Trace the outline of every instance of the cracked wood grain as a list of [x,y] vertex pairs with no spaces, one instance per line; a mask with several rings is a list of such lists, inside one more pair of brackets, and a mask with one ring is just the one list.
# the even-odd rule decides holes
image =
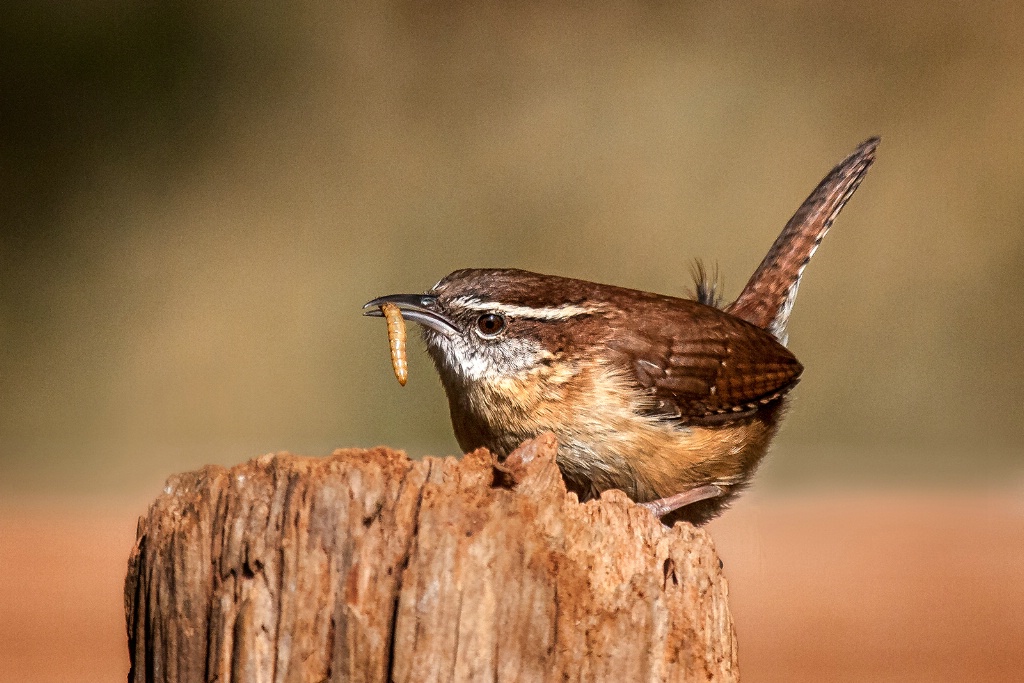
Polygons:
[[462,457],[413,461],[391,449],[342,450],[325,459],[271,454],[232,468],[210,467],[174,477],[140,522],[124,590],[132,681],[245,681],[281,683],[300,681],[737,681],[735,636],[728,607],[728,589],[708,533],[681,522],[670,530],[615,490],[583,505],[566,492],[554,460],[554,436],[541,435],[498,464],[483,450]]

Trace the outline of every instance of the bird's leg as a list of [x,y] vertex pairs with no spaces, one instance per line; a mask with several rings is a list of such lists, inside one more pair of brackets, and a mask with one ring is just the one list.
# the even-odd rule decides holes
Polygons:
[[712,484],[702,486],[670,496],[641,504],[652,512],[659,519],[672,512],[689,505],[722,495],[725,491],[717,485]]

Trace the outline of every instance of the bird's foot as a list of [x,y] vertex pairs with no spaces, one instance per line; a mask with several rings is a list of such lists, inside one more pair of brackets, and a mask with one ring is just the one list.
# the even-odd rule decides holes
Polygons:
[[702,486],[670,496],[641,504],[652,512],[659,519],[672,512],[689,505],[722,495],[725,491],[722,487],[713,484]]

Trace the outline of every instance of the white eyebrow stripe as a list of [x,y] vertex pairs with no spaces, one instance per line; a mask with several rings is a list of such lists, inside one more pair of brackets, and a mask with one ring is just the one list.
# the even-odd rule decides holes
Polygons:
[[593,314],[602,311],[603,307],[592,307],[567,304],[563,306],[536,308],[532,307],[511,305],[494,302],[481,301],[464,297],[459,297],[452,300],[453,304],[475,311],[488,312],[497,312],[508,316],[539,320],[565,320],[580,316]]

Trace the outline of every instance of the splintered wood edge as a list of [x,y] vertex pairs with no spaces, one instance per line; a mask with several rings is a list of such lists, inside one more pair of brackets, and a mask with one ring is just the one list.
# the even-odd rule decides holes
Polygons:
[[[556,438],[549,433],[527,442],[501,463],[482,448],[458,459],[429,457],[411,462],[404,453],[385,448],[338,450],[325,459],[273,453],[230,468],[212,466],[172,477],[139,525],[125,586],[125,606],[133,673],[137,681],[159,658],[170,681],[274,671],[284,663],[299,679],[320,677],[342,669],[355,680],[427,681],[449,670],[470,681],[485,671],[511,671],[540,680],[735,680],[738,675],[735,634],[728,606],[728,586],[708,532],[681,522],[670,529],[618,490],[582,504],[566,490],[555,462]],[[468,612],[461,608],[464,594],[478,603]],[[286,644],[276,634],[293,628]]]

